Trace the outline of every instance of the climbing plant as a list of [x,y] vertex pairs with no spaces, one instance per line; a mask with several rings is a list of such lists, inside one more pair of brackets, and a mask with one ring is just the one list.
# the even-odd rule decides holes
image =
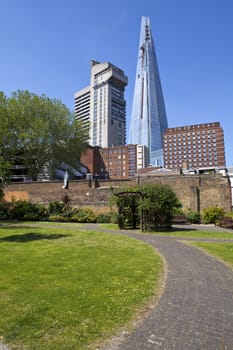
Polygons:
[[159,184],[154,185],[140,186],[132,188],[128,188],[123,191],[116,194],[116,202],[118,209],[118,223],[120,228],[136,228],[140,226],[143,231],[159,230],[159,229],[171,227],[174,209],[180,207],[180,203],[176,195],[170,187]]

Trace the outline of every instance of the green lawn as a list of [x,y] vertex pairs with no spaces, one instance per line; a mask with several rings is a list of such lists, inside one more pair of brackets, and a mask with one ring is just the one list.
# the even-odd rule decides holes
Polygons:
[[[58,228],[16,227],[0,227],[0,264],[1,268],[0,279],[0,338],[3,343],[10,344],[11,349],[26,350],[68,350],[87,349],[88,343],[98,345],[103,339],[111,336],[122,325],[128,322],[135,316],[135,312],[141,309],[159,290],[159,282],[163,269],[161,259],[150,246],[124,236],[110,235],[92,231],[81,231],[77,228],[71,229],[65,229],[64,225],[56,224]],[[95,349],[94,345],[88,348]]]
[[224,262],[226,263],[233,268],[233,243],[226,243],[220,242],[221,243],[198,242],[192,242],[191,244],[200,248],[206,251],[210,254],[220,259]]
[[[134,231],[135,233],[142,234],[146,234],[159,235],[175,237],[188,238],[205,238],[228,239],[232,239],[233,241],[233,231],[228,233],[229,232],[218,232],[195,230],[190,227],[190,229],[185,229],[181,231],[177,231],[173,230],[169,231],[162,231],[154,232],[156,231],[150,232],[142,232],[139,229]],[[119,230],[118,225],[114,224],[101,224],[100,226],[107,229],[112,230]]]

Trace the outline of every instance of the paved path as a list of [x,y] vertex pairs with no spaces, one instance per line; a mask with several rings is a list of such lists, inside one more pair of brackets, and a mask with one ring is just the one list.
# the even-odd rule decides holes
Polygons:
[[128,236],[132,236],[150,244],[156,248],[165,258],[167,265],[167,273],[165,289],[157,305],[141,324],[141,325],[130,334],[124,332],[122,336],[101,348],[103,350],[142,350],[146,349],[161,350],[233,350],[233,271],[217,260],[205,254],[201,251],[193,247],[180,242],[178,238],[126,233]]

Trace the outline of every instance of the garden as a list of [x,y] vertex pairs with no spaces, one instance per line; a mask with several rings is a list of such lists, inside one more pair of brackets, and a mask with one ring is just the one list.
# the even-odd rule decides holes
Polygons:
[[[212,238],[222,239],[221,242],[193,242],[192,244],[219,258],[233,268],[233,243],[225,243],[223,239],[232,239],[232,232],[216,232],[187,229],[180,230],[171,228],[175,215],[187,215],[174,194],[169,188],[160,186],[125,189],[114,196],[114,202],[119,210],[97,215],[89,208],[73,208],[67,196],[60,201],[52,202],[46,206],[24,201],[0,202],[0,262],[1,266],[0,285],[0,343],[8,344],[12,350],[95,349],[123,327],[130,329],[132,321],[158,299],[164,274],[164,266],[160,255],[149,245],[128,237],[100,232],[102,228],[111,232],[118,229],[140,228],[135,232],[142,233],[146,231],[153,235],[161,235],[188,238]],[[206,208],[201,217],[204,222],[217,224],[224,215],[231,215],[220,208]],[[99,223],[93,231],[87,223]]]

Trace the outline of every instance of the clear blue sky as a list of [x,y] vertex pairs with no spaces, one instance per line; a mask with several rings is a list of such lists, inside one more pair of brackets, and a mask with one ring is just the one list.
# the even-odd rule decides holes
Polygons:
[[0,0],[0,90],[5,92],[8,97],[14,90],[25,89],[38,94],[45,93],[48,97],[60,99],[73,111],[73,94],[89,84],[91,58],[101,61],[109,61],[123,69],[128,77],[129,83],[126,89],[127,111],[127,121],[130,117],[137,60],[141,15],[149,16],[154,39],[168,118],[169,127],[209,122],[220,121],[224,129],[227,166],[233,166],[233,0],[65,0]]

